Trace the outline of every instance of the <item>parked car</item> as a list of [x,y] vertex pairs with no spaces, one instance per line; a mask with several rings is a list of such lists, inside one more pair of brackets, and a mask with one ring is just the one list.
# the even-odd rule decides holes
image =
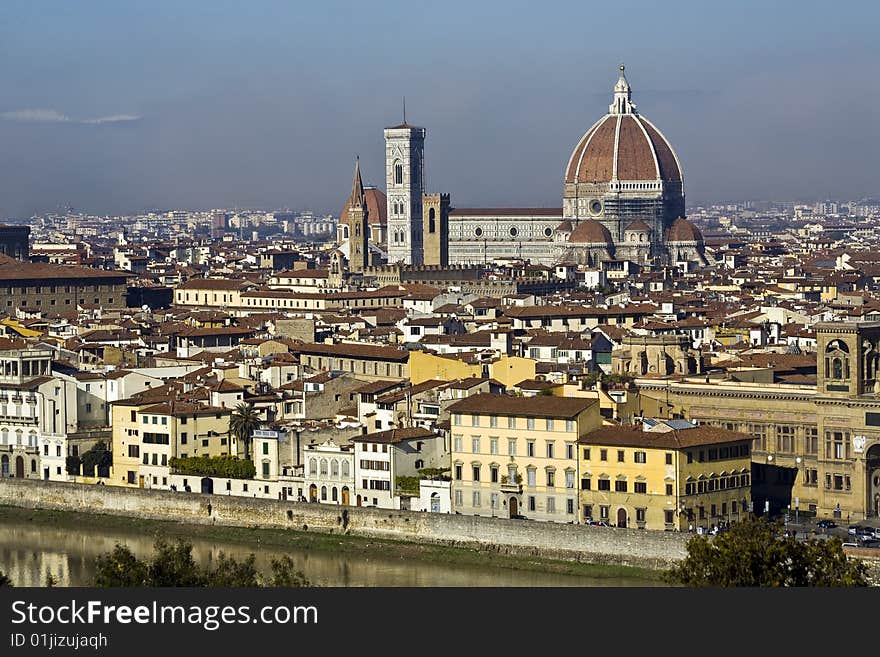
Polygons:
[[851,535],[857,536],[860,535],[865,528],[859,525],[850,525],[847,532]]
[[859,539],[864,540],[875,540],[875,530],[871,527],[862,527],[860,531],[856,535]]
[[827,519],[822,519],[817,522],[817,527],[822,529],[833,528],[837,527],[837,524],[831,520]]
[[880,527],[876,528],[875,527],[873,534],[876,539],[880,540]]

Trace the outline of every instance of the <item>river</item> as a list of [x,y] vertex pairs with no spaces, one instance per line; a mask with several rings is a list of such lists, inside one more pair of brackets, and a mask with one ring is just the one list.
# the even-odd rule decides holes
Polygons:
[[[421,587],[457,586],[468,587],[559,587],[563,586],[598,587],[658,586],[658,581],[633,577],[597,577],[423,560],[396,556],[388,557],[369,549],[367,554],[353,554],[351,550],[336,554],[327,549],[307,551],[233,541],[196,537],[189,539],[193,546],[193,554],[200,563],[207,563],[220,552],[240,559],[254,552],[258,569],[267,573],[272,559],[288,554],[313,585],[340,587],[406,586]],[[87,522],[82,526],[63,526],[21,518],[3,517],[0,521],[0,570],[10,578],[15,586],[43,586],[50,573],[58,586],[89,586],[95,573],[94,558],[113,549],[116,543],[127,545],[138,557],[146,557],[153,552],[154,536],[130,528],[89,529]]]

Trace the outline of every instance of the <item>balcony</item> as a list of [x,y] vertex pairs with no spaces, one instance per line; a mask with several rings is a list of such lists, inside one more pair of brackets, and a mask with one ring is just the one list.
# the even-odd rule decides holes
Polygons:
[[508,476],[502,476],[500,482],[501,491],[507,493],[522,494],[522,476],[517,475],[512,479]]

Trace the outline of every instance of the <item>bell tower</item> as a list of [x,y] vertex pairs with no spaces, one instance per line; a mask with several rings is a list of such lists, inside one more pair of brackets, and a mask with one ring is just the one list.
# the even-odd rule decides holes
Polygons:
[[353,273],[362,274],[365,268],[369,266],[369,244],[368,209],[360,173],[359,158],[356,162],[352,191],[348,203],[349,245],[349,270]]
[[388,263],[422,264],[423,252],[423,237],[424,151],[425,129],[408,124],[404,118],[404,123],[386,128],[384,132],[386,147],[386,174]]
[[841,396],[850,397],[880,392],[880,377],[877,372],[880,361],[880,322],[829,322],[818,323],[814,326],[817,339],[817,393],[821,395]]

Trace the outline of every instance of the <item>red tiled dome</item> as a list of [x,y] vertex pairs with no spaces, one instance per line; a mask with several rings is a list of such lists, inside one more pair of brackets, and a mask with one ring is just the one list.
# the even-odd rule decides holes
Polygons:
[[[387,224],[387,197],[382,191],[374,187],[364,187],[364,195],[367,203],[368,217],[368,224]],[[340,223],[347,223],[348,219],[348,214],[349,204],[347,200],[340,214]]]
[[610,231],[603,225],[595,220],[587,220],[578,224],[574,229],[568,239],[569,243],[596,244],[613,245],[613,240]]
[[666,231],[666,242],[703,242],[703,237],[700,230],[689,220],[679,217],[673,223]]
[[635,114],[608,114],[591,127],[575,147],[566,170],[565,183],[576,183],[611,182],[616,172],[616,181],[661,181],[681,182],[683,178],[677,159],[670,145],[658,130],[642,116]]
[[[614,97],[608,113],[594,124],[579,141],[573,151],[566,168],[565,183],[600,183],[637,181],[642,182],[683,182],[683,175],[675,153],[663,135],[644,117],[640,116],[631,100],[631,89],[624,73],[625,66],[621,65],[619,79],[614,88]],[[646,191],[657,191],[656,187],[646,187]]]

